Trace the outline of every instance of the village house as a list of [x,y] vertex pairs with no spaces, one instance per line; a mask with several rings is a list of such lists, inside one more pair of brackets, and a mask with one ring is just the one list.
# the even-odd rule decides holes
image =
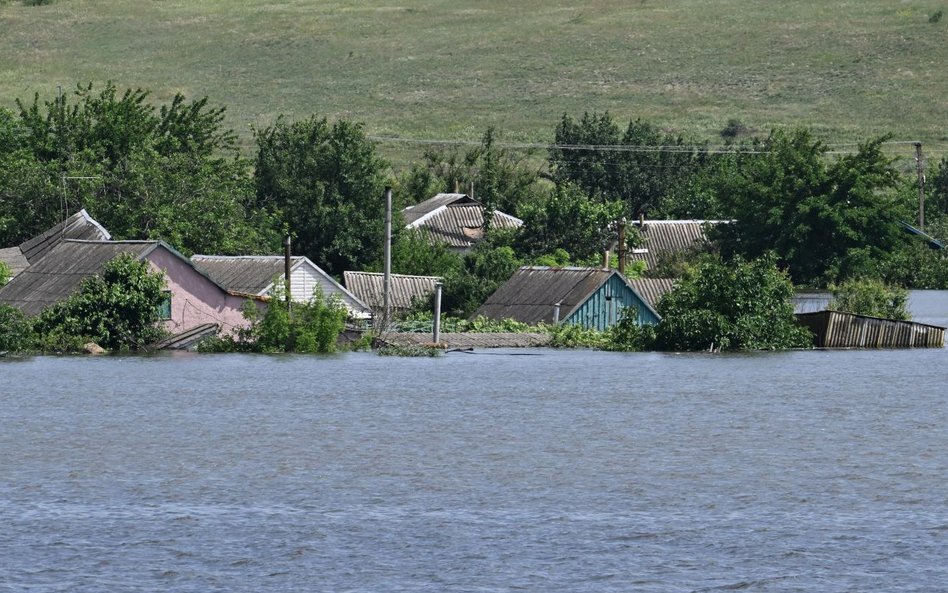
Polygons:
[[[415,205],[403,209],[402,214],[406,223],[406,228],[418,230],[427,240],[434,244],[445,244],[449,250],[462,253],[468,251],[484,237],[485,207],[467,194],[455,193],[439,193],[432,198]],[[494,211],[491,222],[492,228],[517,229],[524,223],[521,219],[499,211]]]
[[248,296],[230,293],[194,267],[189,260],[162,241],[97,241],[66,239],[57,242],[46,255],[22,271],[0,290],[0,303],[16,307],[29,316],[36,315],[73,294],[80,286],[83,279],[102,273],[107,263],[123,253],[128,253],[137,259],[147,261],[153,269],[164,274],[166,285],[167,299],[163,308],[162,323],[163,328],[174,335],[190,331],[199,326],[215,326],[218,330],[229,333],[248,324],[241,313]]
[[[400,317],[412,311],[417,304],[426,303],[434,292],[441,278],[432,276],[420,276],[396,274],[390,274],[390,311],[393,318]],[[375,316],[381,318],[384,314],[384,274],[367,272],[345,271],[343,277],[345,286],[357,298],[371,308]]]
[[27,268],[41,259],[62,241],[69,239],[106,241],[111,239],[110,234],[83,209],[42,233],[14,247],[0,248],[0,261],[6,264],[14,277]]
[[[525,266],[516,271],[511,278],[497,289],[473,315],[495,320],[511,319],[532,325],[540,323],[553,324],[576,324],[588,329],[603,331],[615,325],[630,307],[635,310],[638,324],[657,324],[660,318],[653,305],[638,292],[627,278],[616,270],[593,268],[567,267]],[[657,294],[659,289],[657,285],[647,284]]]
[[725,221],[705,220],[647,220],[642,219],[633,223],[640,236],[642,244],[628,254],[628,261],[644,261],[650,275],[668,273],[669,265],[674,263],[675,258],[686,257],[709,249],[710,245],[707,236],[707,228]]
[[[269,298],[275,287],[275,283],[283,283],[285,276],[285,256],[239,256],[193,255],[191,261],[197,269],[231,292]],[[311,301],[318,289],[326,298],[336,298],[347,309],[350,319],[368,319],[372,309],[305,256],[291,256],[290,289],[292,300],[299,302]]]

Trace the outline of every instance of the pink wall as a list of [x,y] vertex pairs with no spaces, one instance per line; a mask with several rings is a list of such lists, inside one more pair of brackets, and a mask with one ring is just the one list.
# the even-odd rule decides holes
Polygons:
[[172,318],[165,323],[165,329],[173,333],[178,333],[206,323],[219,323],[222,332],[231,333],[236,327],[244,327],[248,325],[240,310],[247,298],[234,296],[227,293],[207,278],[196,271],[190,264],[160,245],[146,257],[152,266],[164,272],[166,280],[166,288],[172,292]]

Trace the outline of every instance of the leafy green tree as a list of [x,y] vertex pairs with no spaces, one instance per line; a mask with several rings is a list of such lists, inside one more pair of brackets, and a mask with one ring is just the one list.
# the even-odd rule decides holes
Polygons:
[[[269,252],[278,248],[272,221],[249,210],[255,200],[248,162],[238,156],[233,132],[223,127],[224,109],[209,107],[207,98],[189,102],[177,94],[170,103],[159,108],[149,103],[149,93],[141,89],[120,91],[110,82],[98,91],[91,84],[44,102],[36,94],[31,103],[17,101],[18,112],[13,118],[0,116],[0,195],[7,199],[0,201],[0,238],[11,244],[30,238],[83,206],[117,238],[166,238],[184,252],[239,253]],[[1,130],[12,126],[15,135]]]
[[84,279],[76,293],[34,318],[33,329],[40,341],[40,350],[55,344],[65,345],[65,349],[72,349],[86,341],[91,341],[109,350],[140,350],[165,335],[160,326],[160,308],[166,297],[164,291],[165,281],[163,273],[150,270],[148,262],[135,259],[131,254],[122,254],[107,264],[102,274]]
[[756,260],[748,262],[738,258],[728,262],[710,257],[697,266],[658,302],[657,309],[662,319],[656,329],[655,346],[658,350],[689,351],[714,349],[729,350],[761,350],[808,347],[813,339],[808,331],[795,323],[791,301],[793,287],[787,275],[776,267],[776,256],[769,253]]
[[719,245],[724,256],[740,255],[748,259],[756,258],[771,250],[775,252],[781,265],[788,267],[794,283],[820,285],[851,277],[876,275],[879,261],[906,244],[907,238],[899,223],[912,217],[904,195],[899,192],[899,175],[880,149],[885,137],[862,144],[856,152],[829,163],[825,160],[826,147],[804,128],[790,132],[773,131],[754,154],[738,154],[735,169],[717,180],[718,196],[734,222],[716,226],[709,234]]
[[[445,244],[441,243],[433,244],[417,231],[413,230],[408,230],[398,234],[392,245],[392,272],[400,274],[430,276],[437,276],[442,277],[459,272],[463,265],[463,257],[449,250]],[[377,265],[375,271],[381,271],[381,265]]]
[[625,205],[625,215],[632,218],[648,215],[688,185],[707,160],[705,150],[696,148],[682,137],[664,133],[651,124],[641,120],[630,121],[623,133],[608,113],[585,113],[578,122],[565,113],[554,132],[554,147],[550,152],[549,162],[553,178],[557,183],[573,182],[594,199],[606,201],[621,200]]
[[623,205],[620,201],[591,201],[577,186],[567,183],[554,188],[548,196],[523,208],[522,215],[525,224],[516,232],[514,247],[523,258],[530,259],[553,253],[558,249],[566,250],[574,259],[580,260],[601,256],[602,251],[616,239],[615,222],[622,217]]
[[899,320],[909,320],[911,316],[907,309],[908,291],[903,288],[886,285],[882,280],[874,278],[849,279],[837,285],[829,286],[833,294],[833,299],[827,308],[834,310],[862,315]]
[[442,310],[448,315],[459,317],[468,317],[478,307],[504,282],[508,280],[522,263],[509,243],[511,237],[496,229],[489,238],[476,244],[470,253],[464,255],[463,266],[459,269],[450,271],[444,275],[444,284],[442,296]]
[[537,166],[530,161],[531,153],[519,155],[510,150],[497,146],[495,129],[489,128],[485,133],[479,146],[463,151],[456,149],[430,148],[425,150],[421,162],[413,164],[398,180],[399,194],[407,196],[409,203],[418,203],[428,199],[439,193],[450,193],[455,191],[455,183],[461,193],[468,193],[472,182],[475,188],[475,198],[492,209],[519,216],[522,208],[536,200],[541,194],[540,174]]
[[19,309],[6,305],[0,304],[0,352],[21,352],[29,349],[33,341],[32,329],[29,321]]
[[305,255],[332,274],[341,275],[343,271],[363,269],[379,258],[383,250],[385,210],[383,195],[385,162],[377,155],[375,146],[366,137],[362,125],[346,121],[330,124],[327,119],[312,117],[304,121],[289,123],[281,119],[271,127],[257,131],[256,183],[257,207],[273,212],[294,236],[296,252]]
[[12,277],[12,272],[5,262],[0,261],[0,287],[4,286]]

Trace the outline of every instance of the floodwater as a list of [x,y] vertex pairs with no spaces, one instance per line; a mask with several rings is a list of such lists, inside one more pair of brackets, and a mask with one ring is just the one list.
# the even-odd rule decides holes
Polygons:
[[324,357],[180,354],[142,357],[0,359],[0,592],[367,592],[840,591],[947,591],[948,579],[948,349],[905,351],[819,351],[725,355],[628,354],[541,350],[452,353],[435,359],[389,358],[363,352]]

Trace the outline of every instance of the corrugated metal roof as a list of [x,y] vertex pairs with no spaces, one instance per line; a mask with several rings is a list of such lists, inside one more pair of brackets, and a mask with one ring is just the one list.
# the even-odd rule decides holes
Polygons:
[[68,218],[62,223],[55,225],[42,233],[20,244],[19,248],[26,259],[32,265],[47,254],[62,241],[67,240],[107,241],[111,239],[111,235],[96,221],[90,217],[86,211],[83,209]]
[[568,315],[617,271],[593,268],[532,266],[525,266],[517,270],[511,278],[497,289],[474,314],[493,319],[513,319],[530,324],[553,322],[555,304],[560,303],[560,320],[566,319]]
[[[391,274],[390,295],[390,306],[394,312],[406,312],[411,310],[415,301],[428,299],[435,289],[435,284],[442,280],[438,277]],[[347,271],[343,273],[345,287],[361,301],[380,314],[384,304],[384,274],[363,272]]]
[[[284,256],[235,256],[193,255],[190,260],[197,268],[227,290],[240,293],[256,295],[263,295],[276,277],[283,278],[285,264]],[[292,267],[299,265],[304,259],[300,256],[293,256],[292,261]]]
[[629,259],[633,261],[644,260],[649,270],[657,269],[662,258],[674,253],[698,247],[707,242],[706,229],[709,225],[721,224],[721,221],[690,220],[656,220],[644,222],[644,226],[638,221],[633,223],[638,229],[644,243],[641,248],[629,254]]
[[834,348],[943,348],[945,328],[916,322],[891,320],[834,311],[820,311],[820,312],[796,314],[796,319],[814,334],[816,347]]
[[[484,206],[466,194],[438,194],[433,198],[403,211],[407,223],[407,227],[422,230],[432,242],[442,243],[455,248],[468,248],[483,238],[484,216]],[[519,228],[524,221],[505,213],[495,210],[492,222],[493,228]]]
[[663,295],[671,291],[674,286],[675,279],[667,278],[641,278],[628,281],[633,288],[646,302],[653,310],[656,309],[657,303]]
[[130,253],[138,259],[143,258],[162,243],[158,241],[90,241],[64,240],[55,245],[47,254],[18,275],[0,290],[0,302],[19,308],[27,315],[34,315],[71,295],[77,289],[84,278],[99,274],[107,263],[122,253]]

